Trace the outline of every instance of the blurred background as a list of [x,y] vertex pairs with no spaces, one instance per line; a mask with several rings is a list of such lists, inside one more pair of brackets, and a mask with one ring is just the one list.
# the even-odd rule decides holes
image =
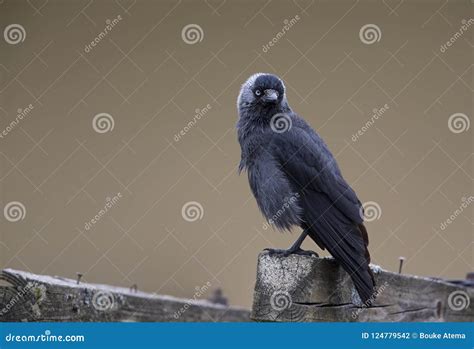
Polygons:
[[[346,178],[371,213],[367,219],[373,263],[396,272],[400,255],[406,257],[404,273],[462,279],[472,269],[472,146],[473,38],[472,1],[295,1],[238,1],[40,0],[36,1],[6,0],[0,2],[0,89],[1,167],[0,266],[74,278],[77,271],[84,274],[83,281],[126,286],[137,284],[140,290],[191,298],[196,288],[211,283],[210,292],[220,287],[232,305],[251,306],[258,252],[267,247],[287,248],[300,233],[281,234],[267,227],[249,190],[246,175],[236,175],[241,153],[236,138],[236,99],[241,85],[253,72],[274,72],[286,82],[289,104],[321,134],[335,155]],[[304,248],[319,251],[311,241],[305,241]]]

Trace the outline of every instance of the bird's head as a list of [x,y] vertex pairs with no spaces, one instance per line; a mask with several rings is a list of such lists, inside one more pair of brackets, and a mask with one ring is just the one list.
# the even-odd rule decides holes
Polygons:
[[250,110],[262,113],[263,112],[273,112],[277,111],[283,107],[287,107],[285,91],[285,86],[281,79],[271,74],[259,73],[253,75],[242,85],[237,103],[239,113],[244,110]]

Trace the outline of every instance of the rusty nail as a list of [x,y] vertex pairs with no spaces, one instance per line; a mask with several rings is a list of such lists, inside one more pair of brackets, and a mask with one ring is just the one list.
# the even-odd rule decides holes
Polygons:
[[399,274],[403,273],[402,272],[403,264],[405,260],[405,257],[399,257]]

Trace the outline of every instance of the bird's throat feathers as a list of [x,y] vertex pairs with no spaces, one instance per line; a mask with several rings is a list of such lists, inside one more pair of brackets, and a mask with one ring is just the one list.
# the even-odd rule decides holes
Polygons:
[[239,107],[239,118],[237,125],[239,140],[243,140],[252,134],[256,134],[264,132],[270,127],[272,117],[278,114],[284,114],[289,115],[293,114],[292,110],[284,100],[281,105],[267,106],[263,107],[254,105],[250,107],[244,106]]
[[292,117],[293,113],[287,104],[285,108],[282,107],[270,110],[264,110],[256,114],[254,108],[249,110],[243,109],[240,110],[240,117],[237,124],[237,130],[238,138],[241,148],[241,159],[238,170],[239,173],[248,169],[254,157],[264,145],[264,135],[271,127],[272,116],[283,113]]

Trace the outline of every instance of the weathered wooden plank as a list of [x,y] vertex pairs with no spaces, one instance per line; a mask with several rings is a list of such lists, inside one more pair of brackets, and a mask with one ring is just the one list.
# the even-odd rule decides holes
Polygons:
[[331,258],[319,258],[312,256],[291,255],[287,257],[271,256],[265,251],[259,255],[253,305],[251,319],[258,321],[382,321],[392,322],[399,321],[474,321],[473,300],[474,288],[458,285],[441,280],[393,273],[372,265],[378,289],[373,307],[367,307],[362,304],[347,273]]
[[128,322],[143,321],[181,321],[185,322],[216,321],[222,322],[249,321],[249,311],[246,309],[221,305],[202,300],[183,299],[167,296],[152,294],[125,288],[97,284],[85,283],[74,280],[55,277],[38,275],[10,269],[4,269],[0,275],[0,279],[11,285],[0,287],[0,321],[124,321]]

